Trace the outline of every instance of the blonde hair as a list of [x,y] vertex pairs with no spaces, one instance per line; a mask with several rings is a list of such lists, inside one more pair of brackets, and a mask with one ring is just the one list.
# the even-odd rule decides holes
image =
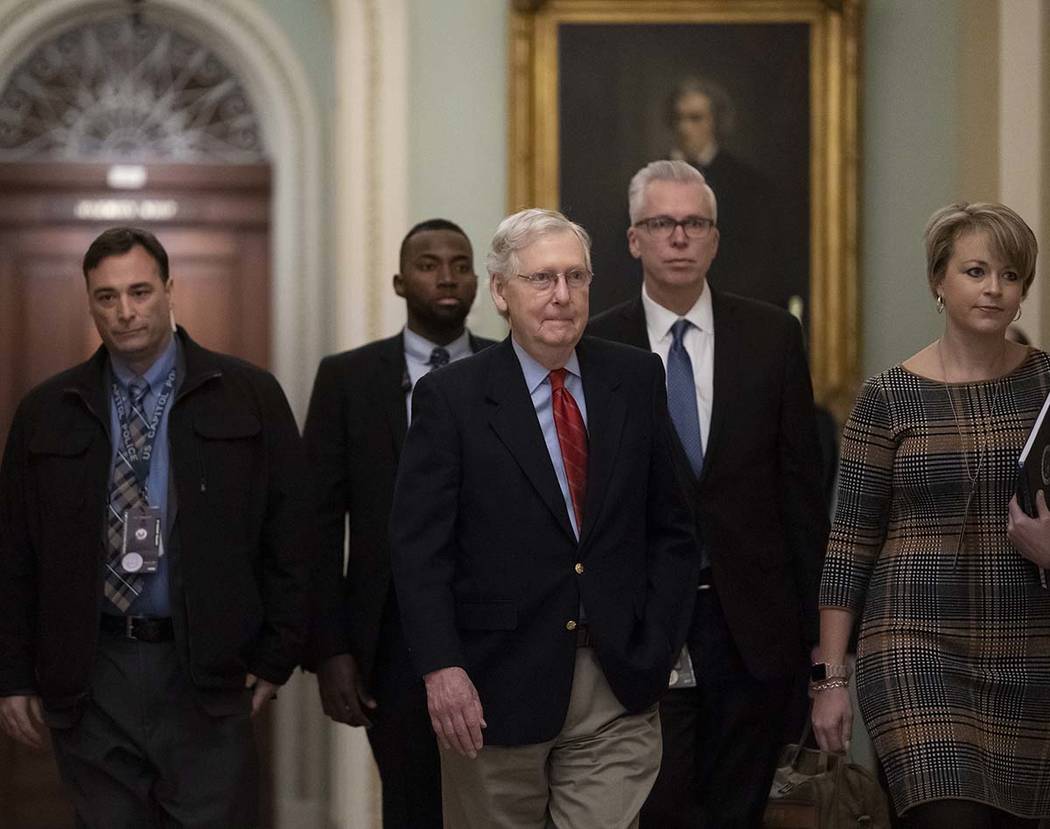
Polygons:
[[924,232],[929,286],[933,295],[937,297],[937,289],[944,277],[948,261],[952,255],[955,241],[964,233],[986,231],[991,239],[996,255],[1017,271],[1022,281],[1022,295],[1026,296],[1034,277],[1038,246],[1035,234],[1023,219],[1012,209],[999,203],[981,202],[974,203],[958,202],[939,209],[930,217]]

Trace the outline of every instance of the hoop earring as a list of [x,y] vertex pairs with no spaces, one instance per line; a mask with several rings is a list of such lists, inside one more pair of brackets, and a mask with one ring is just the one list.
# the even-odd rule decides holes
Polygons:
[[937,313],[939,314],[943,313],[944,309],[944,303],[942,295],[937,295],[936,300],[936,305]]
[[1019,306],[1017,313],[1013,319],[1013,322],[1017,322],[1022,316],[1022,308]]

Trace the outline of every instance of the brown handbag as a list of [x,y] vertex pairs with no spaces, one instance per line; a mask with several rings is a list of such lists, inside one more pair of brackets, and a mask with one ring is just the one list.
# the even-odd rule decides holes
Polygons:
[[864,767],[847,761],[845,756],[803,746],[811,730],[808,722],[799,743],[784,746],[771,789],[770,798],[763,822],[763,829],[886,829],[890,827],[889,810],[887,798],[874,774]]

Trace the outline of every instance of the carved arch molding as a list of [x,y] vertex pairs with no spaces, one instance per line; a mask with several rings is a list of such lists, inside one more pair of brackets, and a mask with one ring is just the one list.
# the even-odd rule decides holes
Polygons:
[[267,160],[259,122],[242,84],[217,54],[183,32],[131,15],[119,15],[77,24],[39,46],[15,69],[0,94],[0,161],[54,160],[107,162],[134,161],[162,163],[257,163]]

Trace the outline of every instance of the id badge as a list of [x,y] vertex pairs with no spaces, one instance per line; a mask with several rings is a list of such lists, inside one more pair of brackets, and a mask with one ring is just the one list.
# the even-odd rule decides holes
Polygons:
[[690,654],[687,646],[683,646],[681,651],[670,674],[669,683],[668,687],[671,689],[688,688],[696,687],[696,679]]
[[157,506],[125,513],[124,534],[120,567],[125,574],[156,573],[162,551],[161,511]]

